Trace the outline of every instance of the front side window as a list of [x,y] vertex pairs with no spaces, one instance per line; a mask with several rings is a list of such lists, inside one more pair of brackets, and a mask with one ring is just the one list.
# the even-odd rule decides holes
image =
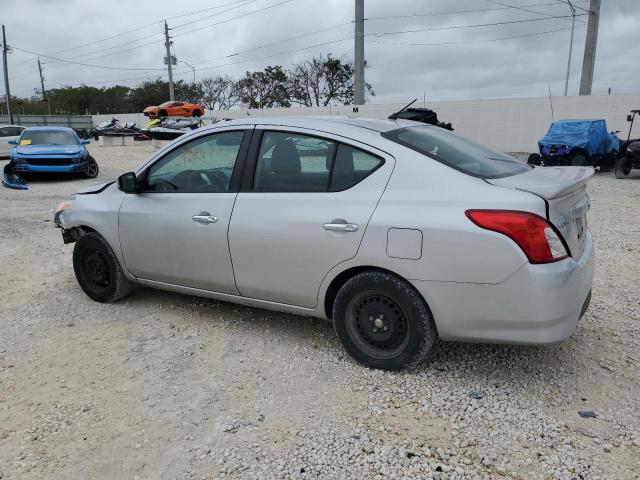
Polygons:
[[505,177],[527,172],[530,167],[505,154],[497,152],[439,127],[421,126],[412,126],[389,131],[381,134],[386,138],[432,158],[442,163],[472,176],[488,179]]
[[244,135],[243,131],[232,131],[214,134],[199,138],[180,146],[166,155],[149,169],[145,190],[159,192],[228,192],[234,167]]
[[329,174],[336,146],[336,143],[325,139],[293,133],[283,132],[267,131],[263,135],[257,161],[253,189],[259,191],[327,191],[329,182]]

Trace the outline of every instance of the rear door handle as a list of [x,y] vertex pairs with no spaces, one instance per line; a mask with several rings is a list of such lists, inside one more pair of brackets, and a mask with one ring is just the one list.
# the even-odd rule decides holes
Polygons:
[[329,231],[344,232],[354,232],[358,231],[359,227],[358,225],[350,223],[328,223],[323,225],[324,229]]
[[217,217],[213,215],[206,215],[203,214],[199,215],[194,215],[191,217],[194,222],[200,223],[204,224],[215,223],[218,221],[218,217]]

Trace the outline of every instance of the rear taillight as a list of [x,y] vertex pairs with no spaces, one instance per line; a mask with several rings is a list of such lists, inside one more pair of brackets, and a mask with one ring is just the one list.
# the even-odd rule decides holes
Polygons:
[[529,212],[500,210],[466,210],[466,214],[468,218],[481,228],[501,233],[512,239],[523,251],[531,263],[548,263],[558,261],[567,258],[568,254],[563,242],[553,226],[548,223],[543,217]]

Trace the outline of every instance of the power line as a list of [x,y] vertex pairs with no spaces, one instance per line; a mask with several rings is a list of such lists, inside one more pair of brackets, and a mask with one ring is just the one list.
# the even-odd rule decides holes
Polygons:
[[[438,31],[459,29],[468,28],[476,28],[493,26],[517,24],[550,20],[564,17],[543,17],[544,18],[539,18],[520,20],[498,22],[479,24],[459,25],[427,28],[423,29],[414,29],[390,32],[367,33],[363,36],[380,36],[393,35],[431,31]],[[563,18],[572,17],[570,15]]]
[[439,46],[460,45],[464,45],[486,43],[521,38],[530,37],[548,34],[557,32],[570,30],[570,27],[565,27],[563,28],[550,30],[541,32],[537,32],[526,34],[515,35],[511,36],[480,40],[453,42],[423,43],[395,42],[382,42],[373,40],[369,40],[369,42],[378,44],[389,45],[427,46]]
[[[189,34],[208,28],[215,26],[250,15],[257,13],[279,6],[283,4],[289,3],[296,0],[284,0],[274,4],[270,5],[266,7],[259,9],[234,17],[218,22],[193,29],[188,32],[180,33],[173,37],[183,36]],[[173,28],[183,27],[188,24],[183,24]]]
[[[108,37],[54,52],[49,55],[52,55],[82,48],[91,45],[109,40],[153,26],[161,23],[161,20],[148,24]],[[235,0],[237,1],[227,3],[213,7],[170,17],[167,19],[181,18],[203,12],[224,7],[230,5],[236,6],[210,16],[218,15],[260,0]],[[133,42],[144,40],[159,35],[159,32],[147,35],[105,48],[100,49],[66,58],[61,60],[67,60],[79,58],[129,45]],[[139,48],[155,43],[160,42],[152,42],[126,49],[119,52],[114,52],[114,54],[130,51]],[[84,60],[93,60],[99,58],[103,58],[112,54],[103,56],[90,58]],[[184,24],[194,23],[204,20],[199,18],[193,22],[189,22]],[[55,61],[43,63],[43,65],[54,63]]]
[[[369,21],[393,19],[411,18],[414,17],[430,16],[453,15],[458,14],[475,13],[504,10],[514,8],[513,6],[504,6],[500,7],[479,9],[463,10],[453,11],[431,12],[402,15],[398,15],[379,17],[367,17],[366,20]],[[557,5],[557,3],[538,3],[534,4],[524,5],[521,7],[551,6]]]
[[24,52],[29,53],[36,56],[40,56],[48,58],[67,63],[96,68],[115,70],[143,71],[160,70],[165,70],[162,68],[138,68],[118,67],[114,67],[101,65],[97,65],[87,64],[70,60],[61,59],[40,53],[35,52],[17,47],[12,45],[13,49]]
[[[282,4],[290,2],[295,0],[287,0],[256,10],[209,25],[173,36],[182,36],[192,32],[224,23],[266,10]],[[157,40],[110,53],[85,59],[85,61],[91,61],[135,50],[146,46],[158,44],[164,42],[164,40]],[[114,49],[122,46],[129,45],[131,42],[122,43],[105,49],[95,51],[90,53],[97,53]],[[171,28],[173,29],[199,22],[203,19],[200,19],[193,22],[188,22]],[[135,39],[131,41],[138,41],[153,37],[157,35],[156,33]],[[251,1],[243,3],[240,7],[247,5],[259,0],[251,0]],[[218,12],[212,16],[218,15],[233,10],[229,9],[221,12]],[[70,59],[81,57],[88,55],[89,53],[73,57],[67,57]],[[55,65],[47,68],[58,68],[65,65]],[[67,59],[58,59],[58,60],[63,62]],[[237,6],[233,8],[239,8]],[[54,62],[48,62],[49,64]]]
[[269,47],[275,45],[299,39],[317,34],[322,32],[327,31],[344,26],[349,25],[353,23],[353,21],[349,21],[328,27],[292,37],[262,45],[256,47],[225,55],[211,59],[195,62],[193,63],[196,65],[222,59],[237,56],[249,52]]
[[[485,1],[493,4],[500,5],[506,8],[513,9],[544,16],[549,14],[544,12],[540,12],[535,10],[531,10],[527,8],[523,8],[526,6],[516,6],[508,4],[495,0],[485,0]],[[572,15],[570,19],[573,21],[575,17],[575,16]]]
[[[574,7],[587,13],[588,14],[594,13],[591,10],[587,9],[586,9],[575,4],[575,1],[573,4]],[[557,0],[557,1],[566,5],[570,5],[568,1],[564,0]],[[581,1],[589,1],[587,0],[578,0]]]

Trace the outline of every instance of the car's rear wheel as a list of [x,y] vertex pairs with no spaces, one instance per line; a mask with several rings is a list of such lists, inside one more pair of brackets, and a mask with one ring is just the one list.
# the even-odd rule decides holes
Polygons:
[[427,357],[434,343],[436,332],[431,314],[424,301],[411,285],[389,273],[377,271],[368,271],[359,274],[347,281],[338,292],[333,309],[334,326],[339,338],[348,352],[358,361],[367,367],[392,370],[415,367]]
[[534,165],[539,166],[541,163],[541,155],[537,153],[533,153],[529,155],[527,162],[530,165]]
[[131,292],[132,287],[121,268],[117,258],[104,238],[95,232],[89,232],[79,238],[75,245],[73,255],[73,263],[75,275],[83,291],[95,301],[109,303],[124,298]]
[[99,172],[99,168],[98,164],[95,159],[91,156],[89,156],[87,162],[87,163],[83,171],[83,175],[87,178],[95,178],[98,176]]
[[588,164],[587,158],[584,154],[580,153],[577,153],[572,156],[571,161],[571,165],[574,166],[587,166]]
[[194,109],[192,115],[194,117],[198,117],[202,116],[202,111],[199,109]]
[[617,159],[615,163],[614,172],[616,178],[621,179],[626,178],[630,175],[632,168],[632,162],[630,158],[626,157],[622,157]]

